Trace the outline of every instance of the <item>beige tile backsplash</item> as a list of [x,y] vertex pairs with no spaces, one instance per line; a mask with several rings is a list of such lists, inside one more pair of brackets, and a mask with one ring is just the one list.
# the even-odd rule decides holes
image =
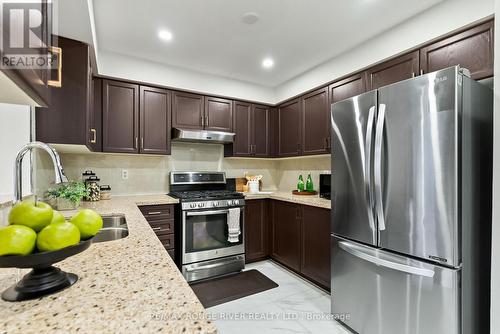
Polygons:
[[[172,146],[172,156],[135,155],[100,153],[79,154],[61,153],[61,158],[64,169],[69,179],[74,180],[81,180],[81,173],[86,170],[93,170],[101,179],[101,184],[109,184],[112,189],[112,194],[118,195],[135,194],[148,194],[167,193],[169,189],[169,171],[225,171],[228,177],[242,177],[245,172],[263,175],[263,190],[271,190],[290,191],[296,187],[298,175],[303,174],[305,178],[310,171],[316,189],[318,185],[320,173],[330,171],[330,156],[305,157],[286,160],[264,159],[223,158],[223,145],[213,144],[183,143],[176,142]],[[50,161],[46,155],[42,153],[36,155],[36,192],[40,195],[48,188],[53,181],[53,168]],[[128,170],[128,179],[122,180],[122,169]]]

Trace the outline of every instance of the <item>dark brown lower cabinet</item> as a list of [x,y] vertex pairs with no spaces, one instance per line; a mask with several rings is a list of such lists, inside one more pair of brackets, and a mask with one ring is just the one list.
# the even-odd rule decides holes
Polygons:
[[174,261],[175,259],[175,238],[174,209],[174,205],[150,205],[146,206],[138,206],[141,212],[148,222],[165,249]]
[[301,273],[308,278],[322,286],[330,289],[330,254],[331,250],[330,241],[330,211],[332,210],[308,206],[302,206],[302,244]]
[[330,254],[331,250],[330,245],[330,210],[321,208],[291,203],[280,201],[272,200],[270,206],[272,222],[271,245],[271,258],[296,272],[302,276],[319,285],[326,289],[330,290]]
[[271,257],[286,266],[300,273],[301,265],[301,209],[300,205],[279,201],[272,201],[272,240]]
[[246,201],[245,212],[245,259],[247,263],[260,260],[267,258],[269,254],[268,245],[268,208],[268,201],[264,199],[259,200],[250,200]]

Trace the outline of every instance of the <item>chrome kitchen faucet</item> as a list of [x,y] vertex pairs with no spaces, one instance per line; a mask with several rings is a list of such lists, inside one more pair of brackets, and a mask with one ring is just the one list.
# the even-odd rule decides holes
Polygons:
[[58,184],[68,182],[68,180],[64,173],[64,171],[60,161],[60,158],[57,152],[47,144],[41,142],[35,141],[27,144],[22,147],[17,154],[15,162],[14,189],[14,204],[22,200],[22,161],[25,154],[29,152],[34,148],[39,148],[44,150],[48,153],[52,160],[54,166],[55,176],[55,183]]

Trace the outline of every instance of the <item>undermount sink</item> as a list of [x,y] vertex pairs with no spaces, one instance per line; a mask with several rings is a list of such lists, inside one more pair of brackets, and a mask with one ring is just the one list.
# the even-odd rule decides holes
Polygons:
[[117,214],[113,215],[104,215],[102,216],[103,222],[103,228],[116,227],[127,227],[127,225],[125,217],[123,214]]
[[129,233],[125,217],[126,216],[119,214],[115,215],[103,216],[103,227],[94,238],[92,242],[96,243],[104,242],[122,239],[128,236]]

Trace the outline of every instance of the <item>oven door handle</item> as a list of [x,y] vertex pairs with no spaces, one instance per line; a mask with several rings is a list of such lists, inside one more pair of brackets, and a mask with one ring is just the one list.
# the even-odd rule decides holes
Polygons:
[[228,214],[229,211],[227,210],[212,210],[208,211],[202,211],[186,212],[186,216],[202,216],[211,215],[224,214]]

